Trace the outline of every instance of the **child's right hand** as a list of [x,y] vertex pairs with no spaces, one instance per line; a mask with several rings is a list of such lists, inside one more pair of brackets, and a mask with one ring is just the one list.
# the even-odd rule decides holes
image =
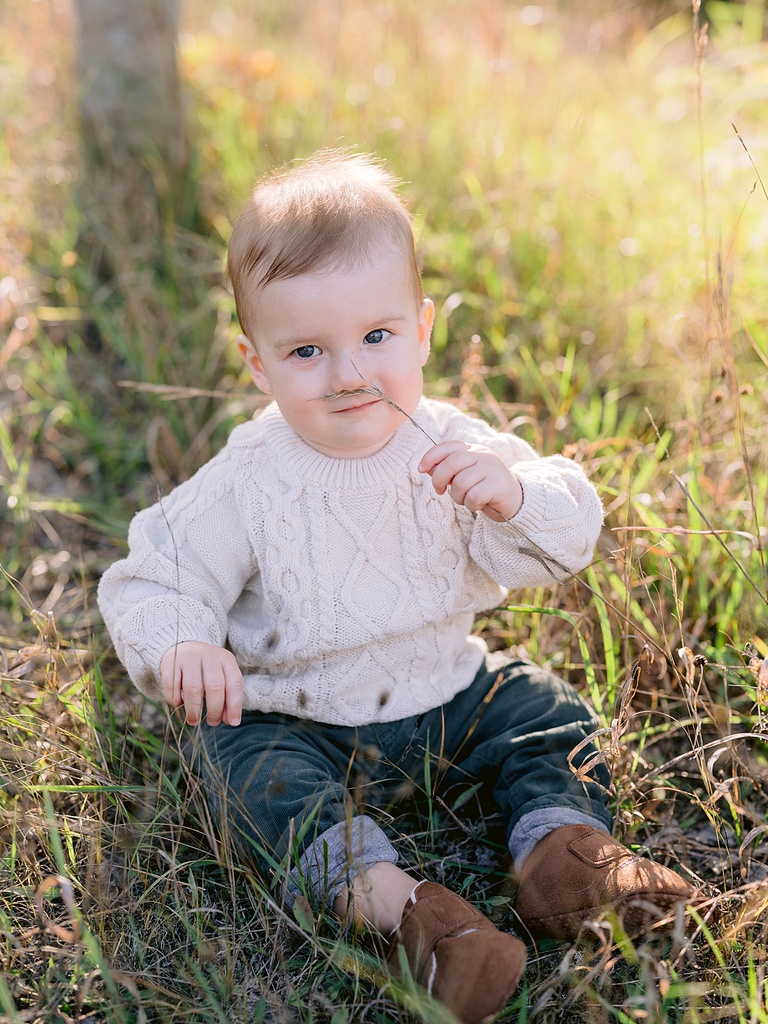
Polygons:
[[220,647],[190,640],[170,648],[163,657],[160,668],[164,695],[169,704],[174,708],[185,706],[187,724],[197,725],[201,718],[203,698],[205,699],[207,724],[215,726],[223,722],[234,727],[241,722],[243,681],[242,674],[232,653]]

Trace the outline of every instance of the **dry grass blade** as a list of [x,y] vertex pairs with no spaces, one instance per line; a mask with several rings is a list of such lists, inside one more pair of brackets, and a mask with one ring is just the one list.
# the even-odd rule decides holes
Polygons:
[[759,170],[754,160],[750,151],[736,126],[732,122],[731,125],[749,160],[754,170],[764,195],[768,200],[768,191],[766,188]]
[[187,401],[193,398],[204,397],[226,400],[232,399],[233,395],[229,392],[215,389],[207,389],[178,385],[168,385],[132,380],[121,380],[117,382],[119,387],[132,389],[140,393],[153,394],[161,396],[169,401]]
[[768,595],[759,587],[743,564],[729,548],[722,539],[721,531],[717,531],[712,525],[705,513],[692,495],[685,483],[677,473],[672,473],[674,478],[687,498],[709,528],[709,534],[717,540],[726,554],[733,562],[764,604],[768,605]]
[[[493,508],[503,521],[527,546],[519,548],[521,554],[531,557],[541,565],[556,584],[564,586],[571,584],[578,584],[609,608],[621,619],[632,625],[633,629],[638,630],[637,623],[599,591],[591,586],[582,576],[575,573],[552,555],[547,552],[510,519]],[[366,382],[365,386],[354,390],[324,395],[314,400],[330,400],[362,394],[369,394],[386,402],[407,418],[427,439],[433,446],[437,443],[417,421],[388,396],[374,382]],[[646,646],[658,646],[654,640],[641,630]],[[559,576],[553,571],[552,566],[558,569],[564,576]],[[659,648],[659,658],[664,656]]]
[[[123,972],[112,970],[109,973],[109,980],[125,988],[136,1001],[136,1024],[146,1024],[147,1017],[142,1005],[141,993],[134,979]],[[103,971],[97,968],[89,973],[78,990],[77,999],[78,1006],[82,1007],[87,1001],[94,981],[103,976]]]
[[[520,548],[520,552],[538,561],[557,584],[563,583],[576,577],[573,571],[544,550],[540,545],[530,539],[522,529],[492,506],[489,506],[516,535],[527,544],[528,548]],[[357,394],[368,394],[385,402],[395,409],[408,419],[413,426],[420,431],[433,446],[438,444],[421,425],[373,382],[367,382],[365,386],[350,392],[346,392],[321,396],[321,400],[331,400],[335,398]],[[565,575],[565,580],[558,577],[551,567],[552,564]]]
[[[38,886],[35,896],[35,901],[42,926],[63,942],[74,944],[81,942],[81,929],[74,897],[74,890],[71,880],[61,875],[46,877]],[[45,894],[56,887],[60,890],[61,897],[68,911],[71,927],[67,928],[55,923],[49,915],[45,907]]]
[[758,703],[762,705],[768,702],[768,656],[761,659],[750,643],[747,648],[747,654],[750,655],[748,668],[757,685],[757,697]]

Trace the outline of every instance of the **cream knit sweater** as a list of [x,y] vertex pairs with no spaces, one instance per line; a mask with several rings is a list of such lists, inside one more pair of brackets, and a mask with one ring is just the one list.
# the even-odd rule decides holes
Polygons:
[[493,448],[513,467],[524,488],[524,502],[511,527],[455,505],[449,495],[437,496],[430,479],[415,469],[430,443],[408,420],[380,452],[362,459],[335,459],[318,453],[293,432],[273,403],[253,420],[235,429],[223,451],[166,498],[135,516],[129,532],[129,556],[107,569],[99,588],[99,604],[118,654],[138,689],[160,700],[159,666],[163,654],[177,642],[195,640],[231,648],[244,675],[244,706],[344,725],[396,720],[440,706],[470,684],[483,658],[485,644],[469,635],[475,613],[495,607],[511,588],[552,584],[552,576],[540,560],[523,552],[532,542],[575,573],[588,564],[601,526],[602,510],[596,492],[577,465],[561,456],[542,458],[516,436],[504,434],[442,402],[423,399],[414,416],[434,441],[459,439]]

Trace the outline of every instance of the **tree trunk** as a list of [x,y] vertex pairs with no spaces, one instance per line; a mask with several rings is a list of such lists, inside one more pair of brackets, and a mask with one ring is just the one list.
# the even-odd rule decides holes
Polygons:
[[94,248],[92,259],[103,272],[104,257],[112,273],[119,269],[119,262],[126,257],[151,265],[160,263],[166,226],[173,223],[190,224],[194,217],[195,207],[190,171],[190,152],[176,62],[177,0],[75,0],[77,23],[77,52],[81,87],[80,116],[84,168],[83,209]]

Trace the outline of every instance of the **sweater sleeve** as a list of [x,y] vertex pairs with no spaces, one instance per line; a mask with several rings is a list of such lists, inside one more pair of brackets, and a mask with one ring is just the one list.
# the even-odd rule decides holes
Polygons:
[[498,453],[518,477],[524,492],[523,506],[509,522],[498,523],[481,513],[475,515],[469,543],[470,554],[474,561],[502,586],[512,589],[553,584],[581,571],[591,560],[603,521],[602,505],[595,489],[579,465],[559,454],[541,458],[527,442],[512,434],[500,433],[484,422],[456,413],[446,425],[447,431],[443,439],[462,439],[469,443],[482,444]]
[[194,640],[220,646],[226,642],[228,613],[248,583],[257,574],[257,565],[247,528],[238,504],[235,483],[238,475],[230,452],[227,448],[190,479],[153,506],[137,514],[129,527],[129,555],[111,566],[102,577],[98,592],[99,606],[118,655],[136,686],[155,700],[162,696],[159,667],[164,653],[178,642]]

